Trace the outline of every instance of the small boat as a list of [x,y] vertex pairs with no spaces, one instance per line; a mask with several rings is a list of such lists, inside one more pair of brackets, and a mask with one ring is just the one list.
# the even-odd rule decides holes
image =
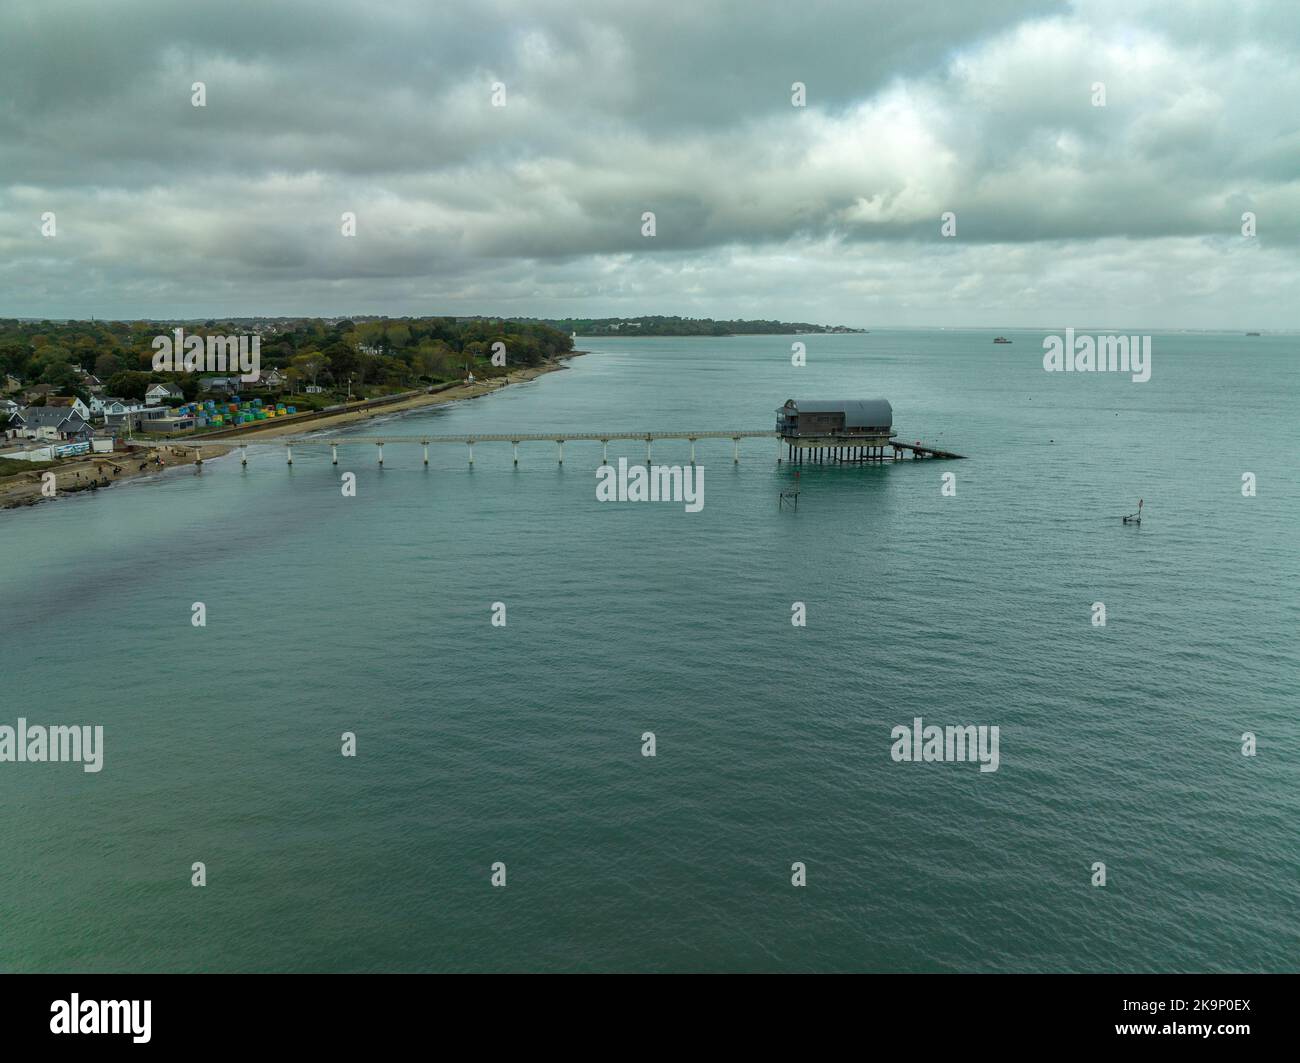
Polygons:
[[1011,340],[1003,336],[994,337],[993,344],[1009,344],[1013,342]]
[[1126,524],[1141,524],[1141,513],[1143,505],[1143,500],[1139,499],[1138,509],[1136,513],[1127,515],[1122,518],[1122,522]]

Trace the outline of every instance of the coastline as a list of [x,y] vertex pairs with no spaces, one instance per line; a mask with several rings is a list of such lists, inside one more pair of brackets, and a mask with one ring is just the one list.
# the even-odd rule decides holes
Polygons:
[[[336,428],[398,413],[403,413],[495,393],[513,384],[524,383],[550,372],[566,369],[568,359],[588,353],[584,351],[574,351],[554,361],[508,373],[505,377],[490,378],[470,384],[461,384],[431,393],[419,393],[391,403],[321,415],[301,415],[296,419],[292,417],[221,433],[212,438],[214,443],[237,445],[239,440],[251,436],[262,438],[302,434]],[[197,438],[193,443],[205,443],[205,438]]]
[[[47,467],[13,475],[0,483],[0,510],[31,506],[69,495],[109,488],[116,483],[155,475],[172,467],[197,464],[198,456],[194,448],[163,441],[148,448],[91,455],[70,460],[55,467]],[[54,472],[56,493],[52,498],[42,493],[45,472]],[[223,445],[218,452],[215,446],[205,449],[204,461],[224,455],[233,448]]]
[[[566,369],[568,360],[588,352],[575,350],[551,362],[468,384],[460,384],[436,392],[416,394],[390,403],[323,415],[307,415],[305,419],[287,419],[226,433],[189,439],[163,439],[127,450],[72,459],[56,467],[46,467],[14,475],[0,482],[0,510],[29,506],[89,490],[99,490],[127,480],[140,479],[172,467],[197,464],[200,457],[206,461],[229,454],[247,436],[263,438],[312,433],[496,393],[513,384],[524,383],[550,372]],[[42,494],[43,473],[54,472],[56,488],[54,499]],[[160,456],[164,465],[156,464]]]

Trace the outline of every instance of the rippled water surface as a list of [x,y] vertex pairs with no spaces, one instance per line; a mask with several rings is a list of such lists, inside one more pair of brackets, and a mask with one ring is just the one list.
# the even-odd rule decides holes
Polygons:
[[[353,430],[353,434],[765,429],[786,397],[888,396],[900,433],[970,455],[970,461],[801,469],[798,511],[777,509],[794,473],[767,440],[698,443],[707,504],[693,515],[680,505],[596,502],[597,443],[525,444],[515,469],[508,444],[434,447],[426,469],[417,447],[342,447],[338,469],[325,448],[255,450],[246,469],[232,459],[0,516],[0,723],[96,723],[106,728],[105,770],[89,775],[72,765],[0,764],[0,970],[1300,970],[1300,659],[1297,338],[1157,334],[1152,379],[1043,372],[1040,334],[902,332],[807,338],[809,365],[790,367],[790,338],[588,340],[570,368],[488,398]],[[1001,768],[892,762],[890,729],[919,715],[929,723],[998,725]],[[688,443],[663,441],[656,461],[686,461]],[[1139,529],[1118,522],[1142,496],[1147,517]],[[492,862],[508,865],[508,888],[490,888]],[[341,732],[356,732],[359,756],[340,756]],[[807,864],[808,888],[790,886],[792,862]],[[341,471],[357,473],[357,497],[341,496]],[[641,461],[645,446],[627,442],[609,452]],[[190,887],[192,862],[206,863],[208,886]],[[1093,862],[1107,864],[1108,886],[1090,886]],[[791,626],[794,601],[807,603],[807,628]],[[655,732],[658,756],[641,756],[642,732]],[[190,625],[194,601],[206,603],[207,628]],[[1244,731],[1258,735],[1258,756],[1240,754]],[[1241,496],[1245,471],[1257,474],[1258,497]],[[507,626],[488,623],[496,601],[507,604]],[[941,495],[942,473],[956,473],[956,496]],[[1095,601],[1106,603],[1106,627],[1090,623]]]

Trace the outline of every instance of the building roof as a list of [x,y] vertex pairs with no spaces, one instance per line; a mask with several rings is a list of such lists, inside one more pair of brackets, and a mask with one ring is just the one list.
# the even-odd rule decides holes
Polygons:
[[66,408],[54,407],[47,406],[43,407],[29,406],[20,411],[19,415],[22,419],[23,423],[29,427],[59,427],[65,422],[76,422],[70,426],[73,431],[86,423],[79,414]]
[[844,412],[846,416],[845,426],[892,426],[892,407],[887,399],[870,399],[802,400],[789,399],[778,413],[825,413]]

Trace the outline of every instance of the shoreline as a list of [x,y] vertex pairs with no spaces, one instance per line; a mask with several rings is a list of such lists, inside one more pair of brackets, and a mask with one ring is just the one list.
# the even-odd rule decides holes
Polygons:
[[[503,377],[488,378],[471,384],[459,384],[431,393],[418,393],[393,402],[321,415],[299,415],[299,419],[290,418],[220,433],[211,437],[171,441],[178,444],[238,446],[238,440],[252,436],[263,438],[310,433],[450,403],[496,393],[513,384],[524,383],[551,372],[567,369],[566,361],[588,352],[574,351],[554,361],[512,372]],[[207,438],[213,438],[212,444],[206,443]]]
[[[69,495],[109,488],[114,484],[159,474],[168,468],[197,464],[200,460],[194,449],[167,442],[161,442],[146,449],[82,456],[59,465],[16,474],[0,483],[0,510],[27,507]],[[51,497],[43,494],[44,476],[48,471],[55,475],[55,495]],[[202,461],[228,454],[233,447],[222,445],[218,454],[215,443]]]
[[[0,481],[0,510],[31,506],[67,495],[108,488],[117,483],[147,477],[177,466],[192,465],[230,454],[244,437],[266,438],[318,432],[496,393],[513,384],[524,383],[550,372],[566,369],[568,360],[588,352],[574,351],[552,361],[470,384],[459,384],[436,392],[415,394],[393,402],[323,415],[309,415],[309,420],[287,420],[196,439],[162,439],[107,454],[94,454],[71,459],[56,467],[37,468]],[[55,473],[56,493],[52,499],[41,492],[45,472]],[[160,456],[164,464],[156,464]]]

